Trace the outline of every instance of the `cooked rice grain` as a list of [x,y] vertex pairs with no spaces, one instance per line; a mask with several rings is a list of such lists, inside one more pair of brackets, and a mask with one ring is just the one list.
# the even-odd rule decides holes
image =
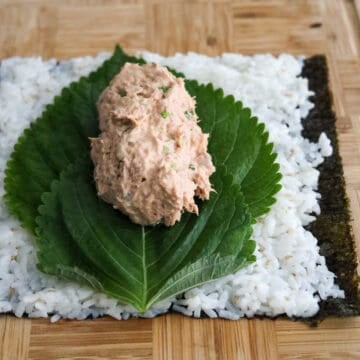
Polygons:
[[[274,143],[283,176],[282,189],[277,195],[277,201],[268,214],[260,218],[254,229],[253,238],[257,241],[256,263],[234,274],[191,290],[176,299],[170,299],[154,306],[143,316],[150,317],[168,311],[171,305],[173,310],[191,316],[199,317],[203,313],[210,317],[218,316],[230,319],[260,315],[274,316],[282,314],[289,316],[310,317],[319,310],[319,301],[329,297],[343,298],[345,293],[334,284],[334,274],[327,269],[324,257],[320,256],[317,241],[311,233],[304,228],[320,213],[318,201],[321,195],[317,192],[319,172],[316,168],[332,151],[331,145],[325,134],[321,134],[318,142],[312,144],[301,136],[302,126],[301,119],[305,118],[312,106],[307,79],[300,77],[303,61],[286,54],[275,57],[268,55],[247,56],[228,54],[215,58],[192,53],[165,58],[159,55],[143,52],[142,56],[147,60],[167,65],[202,83],[211,82],[244,103],[266,126]],[[2,198],[0,204],[0,312],[13,312],[17,316],[43,317],[50,316],[51,323],[62,318],[84,319],[90,316],[96,317],[110,315],[118,320],[141,315],[131,306],[125,305],[85,287],[59,280],[41,273],[36,268],[36,251],[31,238],[8,213]],[[45,107],[65,86],[97,68],[110,55],[103,53],[94,58],[86,57],[57,62],[53,60],[44,61],[40,58],[12,58],[2,61],[0,68],[0,197],[4,194],[4,171],[14,145],[24,129],[41,114]]]

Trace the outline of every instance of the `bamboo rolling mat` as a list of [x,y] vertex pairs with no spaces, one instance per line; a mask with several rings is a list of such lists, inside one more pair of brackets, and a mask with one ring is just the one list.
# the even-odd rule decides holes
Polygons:
[[[117,41],[130,53],[143,48],[165,54],[177,52],[195,51],[215,56],[225,51],[249,54],[261,52],[303,54],[308,56],[320,53],[326,54],[330,71],[331,84],[338,121],[337,126],[347,185],[347,192],[351,203],[354,233],[359,254],[360,244],[360,0],[255,0],[251,1],[227,0],[62,0],[0,0],[0,59],[15,55],[24,56],[35,55],[60,58],[94,54],[101,50],[112,50]],[[152,319],[133,319],[129,321],[118,321],[108,318],[84,321],[60,321],[51,325],[48,319],[18,319],[9,315],[0,315],[0,358],[8,360],[37,359],[276,359],[360,359],[360,317],[341,319],[328,319],[313,329],[302,323],[285,320],[254,320],[229,321],[218,319],[196,320],[172,314]]]

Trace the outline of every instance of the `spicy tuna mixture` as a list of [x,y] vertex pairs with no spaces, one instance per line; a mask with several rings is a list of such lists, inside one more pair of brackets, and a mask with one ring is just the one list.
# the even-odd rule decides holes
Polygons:
[[198,119],[195,110],[195,100],[186,92],[183,79],[174,77],[165,67],[154,64],[139,65],[127,63],[100,96],[98,103],[100,134],[98,138],[91,139],[91,156],[95,166],[94,175],[99,197],[130,217],[133,222],[145,225],[155,224],[161,222],[169,226],[180,220],[182,212],[186,211],[198,214],[198,208],[194,200],[194,195],[204,200],[209,198],[211,187],[209,177],[215,170],[210,156],[207,152],[208,135],[203,133],[197,123]]

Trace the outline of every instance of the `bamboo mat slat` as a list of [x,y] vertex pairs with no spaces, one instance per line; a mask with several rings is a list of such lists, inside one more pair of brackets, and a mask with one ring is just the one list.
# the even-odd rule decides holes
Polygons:
[[[131,54],[141,48],[165,54],[192,51],[215,55],[225,52],[252,54],[261,52],[303,54],[308,56],[319,53],[327,54],[335,108],[338,118],[337,126],[353,220],[353,229],[359,254],[360,244],[360,0],[154,0],[0,0],[0,59],[15,55],[24,56],[37,55],[60,58],[95,54],[101,50],[112,50],[117,41]],[[60,321],[51,325],[48,319],[19,319],[9,315],[0,315],[0,358],[6,360],[45,359],[242,359],[360,359],[360,317],[344,319],[327,319],[315,330],[302,323],[285,320],[243,320],[234,322],[221,319],[194,320],[174,314],[152,319],[133,319],[129,321],[117,321],[109,318],[85,321]]]

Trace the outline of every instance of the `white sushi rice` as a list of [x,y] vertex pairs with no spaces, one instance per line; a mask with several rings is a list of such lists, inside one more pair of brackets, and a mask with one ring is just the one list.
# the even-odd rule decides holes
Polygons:
[[[317,189],[319,172],[316,168],[333,151],[330,142],[324,133],[320,137],[318,143],[311,143],[301,136],[301,118],[307,115],[312,106],[308,99],[311,94],[307,80],[299,76],[302,68],[302,60],[289,55],[275,57],[268,55],[245,56],[229,54],[213,58],[192,53],[165,58],[155,54],[144,52],[140,54],[147,60],[167,65],[202,83],[211,82],[244,103],[266,126],[274,143],[283,176],[282,189],[277,195],[277,201],[268,214],[262,217],[254,227],[253,239],[257,241],[256,263],[237,273],[188,291],[182,299],[170,299],[155,306],[141,316],[150,317],[167,311],[173,302],[174,310],[190,316],[199,316],[202,310],[209,316],[236,319],[258,315],[274,316],[284,314],[291,316],[308,317],[316,314],[319,308],[319,300],[331,297],[344,297],[344,292],[334,284],[334,274],[327,269],[324,257],[320,256],[316,238],[303,228],[320,212]],[[2,61],[0,68],[0,302],[0,313],[13,312],[16,316],[47,317],[53,322],[63,318],[83,319],[89,316],[97,317],[106,314],[118,319],[125,319],[139,315],[132,306],[124,305],[93,290],[40,273],[36,268],[36,251],[32,239],[19,225],[18,221],[9,215],[3,201],[4,170],[17,139],[24,129],[41,114],[47,104],[67,85],[97,68],[110,54],[103,53],[95,57],[85,57],[58,62],[54,60],[44,61],[40,58],[12,58]]]

